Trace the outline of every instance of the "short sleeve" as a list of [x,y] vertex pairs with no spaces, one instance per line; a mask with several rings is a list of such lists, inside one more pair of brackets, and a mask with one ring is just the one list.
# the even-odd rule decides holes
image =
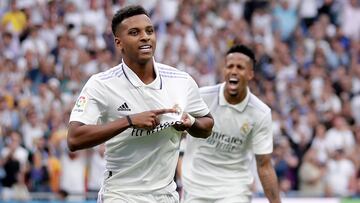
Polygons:
[[252,133],[252,141],[251,143],[253,152],[256,154],[268,154],[272,152],[273,150],[273,140],[272,127],[272,123],[271,112],[269,111],[263,118],[262,120],[255,124],[256,125],[253,132]]
[[198,86],[192,77],[189,76],[188,83],[188,89],[187,93],[188,101],[185,110],[187,112],[195,117],[199,117],[207,115],[210,111],[209,111],[208,107],[204,101],[201,97],[199,92],[199,88]]
[[73,121],[77,121],[86,124],[95,124],[99,123],[99,119],[104,115],[106,108],[106,104],[105,89],[102,84],[98,81],[92,76],[88,81],[83,88],[73,108],[71,113],[69,122]]

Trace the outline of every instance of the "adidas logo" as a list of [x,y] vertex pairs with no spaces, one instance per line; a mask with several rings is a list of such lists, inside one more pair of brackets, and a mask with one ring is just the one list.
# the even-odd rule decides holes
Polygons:
[[117,111],[131,111],[131,110],[127,104],[126,102],[124,103],[117,108]]

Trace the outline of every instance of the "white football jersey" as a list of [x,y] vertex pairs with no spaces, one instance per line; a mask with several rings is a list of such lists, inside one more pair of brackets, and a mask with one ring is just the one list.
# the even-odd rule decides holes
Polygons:
[[106,150],[105,154],[107,174],[109,170],[113,175],[109,178],[105,177],[103,191],[122,192],[145,192],[162,189],[172,183],[178,158],[180,137],[181,132],[176,131],[172,126],[174,122],[179,121],[183,111],[187,112],[195,117],[200,117],[209,113],[209,109],[200,96],[197,84],[188,74],[172,67],[154,62],[156,78],[152,83],[146,85],[137,76],[124,62],[113,68],[101,73],[92,76],[83,88],[70,116],[70,121],[77,121],[87,124],[97,124],[106,123],[130,115],[146,111],[167,108],[177,107],[181,109],[181,113],[164,114],[160,116],[160,124],[153,130],[148,130],[129,128],[106,142]]
[[183,159],[182,173],[184,190],[188,193],[197,197],[212,198],[222,198],[235,195],[242,196],[251,196],[250,186],[253,182],[253,176],[251,170],[251,162],[254,154],[266,154],[271,153],[273,149],[272,122],[270,108],[249,91],[245,99],[240,103],[236,105],[229,104],[225,99],[224,94],[225,82],[214,86],[206,87],[200,89],[201,96],[207,104],[214,119],[214,125],[211,136],[206,139],[198,139],[187,135],[186,146]]

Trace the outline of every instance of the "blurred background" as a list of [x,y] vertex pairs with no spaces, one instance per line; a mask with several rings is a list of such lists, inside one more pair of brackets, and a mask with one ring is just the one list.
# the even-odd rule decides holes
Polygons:
[[[174,66],[191,74],[200,86],[212,85],[222,81],[221,69],[224,63],[224,54],[233,43],[243,43],[255,51],[257,60],[255,80],[250,84],[252,92],[272,107],[274,142],[273,161],[278,178],[282,196],[290,198],[289,202],[297,202],[298,198],[308,197],[328,199],[307,199],[306,202],[341,202],[359,202],[355,198],[360,196],[360,1],[356,0],[143,0],[0,0],[0,195],[2,202],[19,200],[27,202],[50,201],[82,201],[95,202],[104,169],[104,145],[90,150],[69,153],[66,144],[66,129],[70,112],[83,85],[92,74],[109,69],[121,62],[121,56],[114,46],[110,25],[113,14],[127,4],[140,4],[148,10],[156,28],[157,40],[156,61]],[[260,183],[256,181],[253,186],[255,202],[268,202],[260,198],[264,196]]]

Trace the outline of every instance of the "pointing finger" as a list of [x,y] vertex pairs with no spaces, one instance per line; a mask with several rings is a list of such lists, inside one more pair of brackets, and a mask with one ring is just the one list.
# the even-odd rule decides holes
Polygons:
[[162,109],[152,110],[153,113],[157,115],[169,113],[175,113],[178,111],[174,108],[170,108],[172,109]]
[[155,117],[155,120],[156,126],[160,124],[160,121],[158,117]]

